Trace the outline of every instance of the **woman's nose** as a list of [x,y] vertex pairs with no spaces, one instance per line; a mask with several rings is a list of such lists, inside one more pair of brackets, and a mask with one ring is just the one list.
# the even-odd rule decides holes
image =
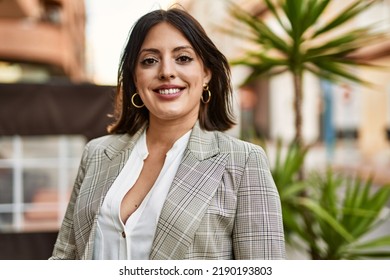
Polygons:
[[163,60],[161,64],[160,74],[159,75],[159,79],[164,80],[174,79],[176,75],[175,72],[175,68],[173,62],[168,60]]

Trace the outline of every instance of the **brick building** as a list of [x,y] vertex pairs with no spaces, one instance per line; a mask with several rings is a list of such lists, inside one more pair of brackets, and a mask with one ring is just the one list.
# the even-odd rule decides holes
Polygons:
[[86,12],[83,0],[0,0],[0,259],[46,259],[50,256],[57,233],[58,228],[61,223],[73,184],[83,147],[88,139],[100,136],[106,133],[106,127],[110,119],[106,116],[111,112],[113,87],[94,85],[87,79],[85,57],[85,34]]
[[84,1],[76,0],[0,0],[0,82],[37,81],[45,81],[53,79],[66,79],[72,81],[82,81],[86,80],[85,69],[85,6]]

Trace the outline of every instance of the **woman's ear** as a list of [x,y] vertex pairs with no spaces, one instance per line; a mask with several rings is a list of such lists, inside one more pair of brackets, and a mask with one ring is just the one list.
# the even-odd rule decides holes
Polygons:
[[212,77],[212,74],[210,69],[205,67],[204,70],[204,80],[203,84],[208,84],[210,81]]

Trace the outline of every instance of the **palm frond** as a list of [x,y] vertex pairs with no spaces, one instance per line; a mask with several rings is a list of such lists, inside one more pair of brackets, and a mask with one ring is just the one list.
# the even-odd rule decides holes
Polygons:
[[328,225],[348,242],[352,242],[354,239],[353,235],[352,235],[344,228],[342,224],[337,221],[329,212],[320,205],[313,200],[308,198],[301,198],[299,202],[299,203],[307,208],[314,213],[317,219],[321,219],[322,221],[327,223]]
[[277,49],[283,53],[289,53],[290,49],[289,45],[266,24],[260,19],[252,15],[248,12],[244,10],[240,7],[234,4],[230,10],[231,15],[237,20],[246,25],[251,31],[254,35],[254,37],[258,44],[266,46],[271,46]]
[[307,11],[306,16],[303,23],[305,27],[304,29],[306,30],[314,25],[318,20],[330,3],[332,1],[328,0],[324,0],[320,1],[316,0],[312,0],[311,3],[308,3],[308,7]]
[[[357,177],[346,178],[345,175],[336,174],[330,169],[323,175],[319,174],[311,179],[311,185],[314,192],[311,198],[311,205],[306,204],[315,216],[315,220],[319,227],[318,235],[326,245],[320,251],[324,259],[341,259],[345,258],[352,259],[366,258],[371,257],[390,254],[390,235],[386,235],[375,238],[362,241],[362,237],[376,229],[389,218],[378,219],[390,198],[390,188],[386,185],[374,191],[371,179],[363,180]],[[344,198],[340,198],[340,194],[345,194]],[[348,231],[348,238],[344,233]],[[315,203],[316,198],[318,202],[316,207]]]
[[352,253],[350,254],[348,259],[356,259],[360,260],[369,259],[389,259],[390,257],[390,253],[388,252],[378,251],[375,251],[371,252],[359,252],[355,254]]
[[364,80],[354,73],[344,65],[344,63],[336,61],[327,60],[325,56],[312,61],[310,62],[316,67],[312,67],[305,65],[306,69],[307,69],[317,75],[328,79],[332,81],[339,81],[343,79],[366,85],[371,85],[372,83]]
[[290,28],[286,26],[282,19],[279,15],[278,10],[278,6],[274,4],[273,4],[271,0],[265,0],[265,2],[268,8],[275,17],[277,20],[280,26],[285,30],[288,35],[290,31],[289,29]]
[[306,0],[297,0],[295,1],[282,1],[281,7],[288,19],[290,23],[290,31],[285,26],[284,28],[289,31],[287,33],[293,38],[294,42],[299,42],[305,33],[317,20],[320,14],[322,14],[325,9],[328,5],[330,1]]
[[331,21],[324,26],[320,28],[313,34],[313,38],[314,38],[320,35],[329,31],[331,31],[339,27],[355,17],[372,5],[375,1],[366,1],[356,0],[342,10],[337,14],[334,17]]
[[[388,235],[386,236],[381,237],[371,240],[367,241],[363,243],[353,246],[354,250],[365,250],[375,248],[390,247],[390,236]],[[390,254],[390,252],[387,253]]]
[[332,38],[316,46],[312,46],[308,47],[304,54],[305,56],[305,60],[309,60],[319,55],[330,54],[334,54],[335,57],[343,57],[369,44],[377,43],[389,36],[383,33],[373,33],[369,27],[354,29]]

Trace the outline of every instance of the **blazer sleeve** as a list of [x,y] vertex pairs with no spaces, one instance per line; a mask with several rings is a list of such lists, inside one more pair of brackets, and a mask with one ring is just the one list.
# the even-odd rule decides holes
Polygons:
[[85,174],[88,156],[88,150],[89,144],[84,149],[75,182],[63,221],[59,231],[53,251],[52,255],[49,259],[53,260],[70,259],[77,259],[77,252],[75,243],[74,222],[74,211],[75,205]]
[[253,146],[247,159],[237,194],[237,208],[235,224],[233,230],[233,247],[235,259],[285,259],[285,247],[280,197],[270,171],[268,161],[264,152],[259,146]]

